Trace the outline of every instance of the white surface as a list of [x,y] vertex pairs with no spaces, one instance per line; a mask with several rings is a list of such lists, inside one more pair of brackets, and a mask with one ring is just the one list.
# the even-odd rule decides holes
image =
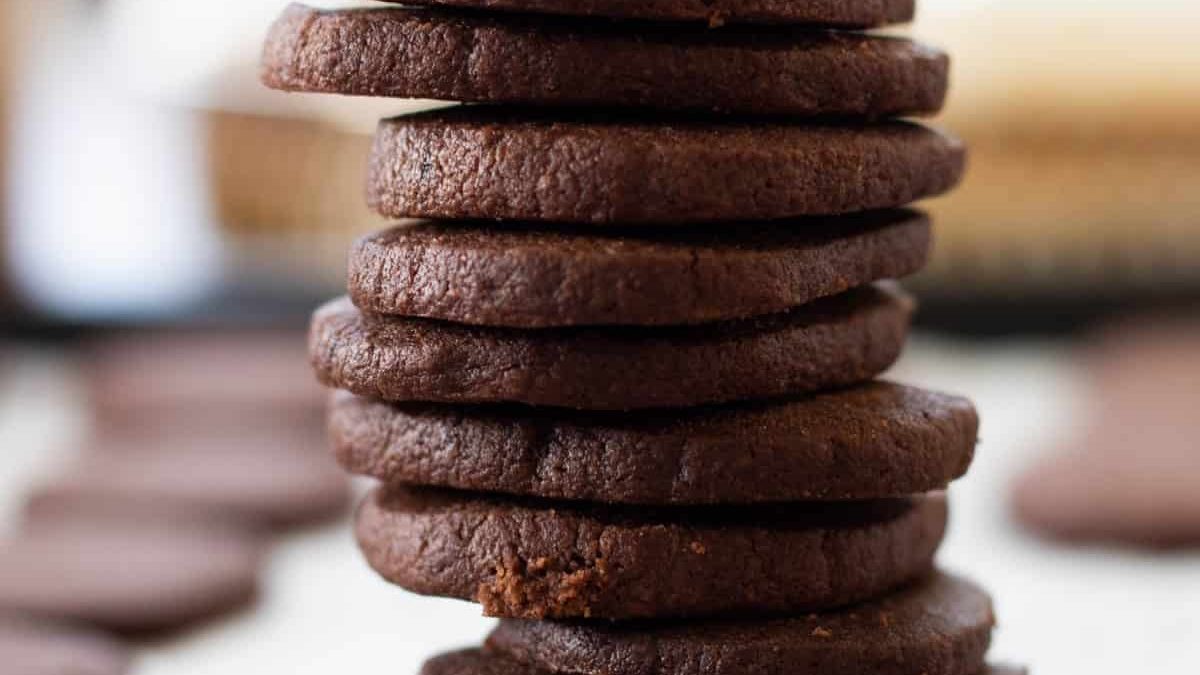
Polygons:
[[14,279],[25,295],[37,307],[71,318],[105,318],[172,311],[204,297],[217,285],[222,273],[220,243],[208,193],[204,130],[199,119],[132,96],[128,90],[129,71],[114,61],[92,18],[92,4],[51,0],[32,9],[25,0],[11,18],[20,21],[29,49],[15,83],[8,213]]
[[[1125,552],[1058,548],[1044,545],[1013,529],[1005,516],[1005,485],[1034,452],[1074,423],[1080,400],[1067,359],[1052,348],[1028,345],[997,349],[918,340],[895,375],[907,381],[971,394],[983,415],[982,443],[972,473],[953,489],[953,524],[941,557],[945,566],[977,579],[996,595],[1000,624],[993,647],[994,658],[1032,664],[1038,675],[1194,675],[1200,665],[1200,553],[1154,556]],[[324,674],[339,672],[415,673],[424,658],[443,649],[476,643],[491,625],[469,604],[420,598],[385,585],[364,566],[345,526],[298,536],[281,543],[270,562],[263,601],[255,611],[172,642],[144,648],[136,673],[151,675],[254,673]],[[0,365],[0,442],[6,450],[5,469],[0,475],[0,516],[11,516],[22,488],[61,457],[81,426],[67,372],[52,360],[24,356],[17,367]]]

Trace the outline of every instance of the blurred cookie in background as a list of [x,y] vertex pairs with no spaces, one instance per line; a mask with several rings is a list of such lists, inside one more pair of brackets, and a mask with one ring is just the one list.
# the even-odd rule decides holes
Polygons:
[[349,496],[348,482],[331,456],[320,447],[322,436],[280,430],[271,433],[159,434],[132,438],[127,442],[106,441],[107,448],[87,451],[65,471],[33,491],[27,508],[31,518],[46,513],[140,513],[150,510],[188,520],[209,520],[257,530],[300,526],[326,521],[345,512]]
[[276,529],[325,521],[343,513],[349,496],[348,483],[325,448],[323,394],[307,372],[304,333],[275,329],[196,329],[148,330],[95,341],[84,353],[83,367],[93,418],[93,433],[78,461],[34,491],[27,508],[31,518],[47,513],[87,513],[97,509],[111,515],[155,510],[184,520],[203,519],[254,529]]
[[307,370],[305,333],[301,330],[218,328],[145,331],[105,338],[88,345],[81,359],[98,435],[114,430],[163,428],[211,431],[238,430],[247,426],[288,426],[309,424],[320,434],[324,396]]
[[153,634],[186,627],[248,606],[257,594],[261,547],[257,541],[230,529],[168,522],[154,519],[112,518],[99,515],[75,515],[30,521],[22,532],[0,544],[0,611],[86,624],[124,634]]
[[122,675],[130,670],[131,657],[125,646],[103,633],[73,626],[37,621],[25,617],[0,615],[0,663],[4,664],[4,672],[10,675]]
[[1084,426],[1066,444],[1021,474],[1014,487],[1013,506],[1018,521],[1040,534],[1064,540],[1109,542],[1168,547],[1200,545],[1200,398],[1200,319],[1183,321],[1148,318],[1117,324],[1098,334],[1084,356],[1090,408]]

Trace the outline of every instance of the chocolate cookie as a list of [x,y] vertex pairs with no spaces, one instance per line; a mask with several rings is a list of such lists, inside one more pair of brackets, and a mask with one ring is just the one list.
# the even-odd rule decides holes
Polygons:
[[626,0],[384,0],[412,5],[431,5],[505,11],[611,18],[703,22],[715,27],[725,23],[805,24],[847,28],[863,28],[909,21],[914,17],[915,0],[641,0],[637,2]]
[[538,111],[500,110],[484,106],[466,106],[384,120],[376,136],[368,178],[368,198],[372,207],[386,216],[458,219],[506,219],[597,224],[695,224],[699,222],[761,220],[844,213],[899,206],[946,191],[957,183],[964,169],[965,152],[959,141],[922,126],[900,121],[864,126],[722,123],[680,119],[640,120],[599,115],[554,116]]
[[150,521],[104,519],[84,517],[39,520],[16,538],[0,544],[0,609],[57,619],[84,622],[115,631],[141,633],[176,628],[248,605],[255,595],[260,555],[258,543],[226,530],[176,526]]
[[156,510],[168,511],[182,518],[195,517],[254,527],[287,527],[326,520],[343,512],[349,496],[347,481],[327,455],[268,445],[260,438],[216,438],[207,446],[195,442],[175,448],[170,437],[162,436],[157,447],[151,446],[85,454],[72,468],[38,488],[31,497],[29,509],[84,513],[96,509],[110,512]]
[[943,574],[936,574],[899,593],[832,613],[787,619],[755,619],[645,624],[567,623],[505,620],[488,639],[488,646],[519,660],[555,672],[588,675],[816,675],[976,675],[985,668],[984,659],[994,621],[990,599],[982,590],[967,581]]
[[907,333],[912,305],[906,296],[881,288],[867,287],[776,315],[703,326],[639,328],[603,327],[527,330],[471,327],[435,321],[363,314],[344,298],[323,306],[313,317],[309,356],[320,379],[327,385],[384,400],[446,402],[513,402],[584,409],[611,410],[685,406],[795,394],[864,381],[884,370],[898,357]]
[[0,616],[0,662],[8,675],[123,675],[129,671],[131,659],[128,649],[108,636],[80,628],[28,620],[23,618]]
[[330,427],[336,454],[346,470],[394,483],[430,485],[480,491],[609,503],[654,504],[744,503],[825,499],[863,499],[899,496],[939,489],[966,472],[974,453],[978,420],[973,406],[966,399],[883,382],[806,398],[675,411],[632,414],[576,414],[519,407],[470,408],[415,404],[389,404],[338,393],[331,406]]
[[1078,354],[1085,384],[1083,412],[1076,432],[1022,470],[1014,484],[1012,507],[1019,522],[1041,535],[1073,543],[1104,543],[1156,548],[1194,548],[1200,544],[1200,417],[1196,415],[1200,392],[1200,320],[1182,315],[1172,320],[1143,315],[1104,329]]
[[357,307],[374,313],[432,318],[477,325],[531,328],[578,325],[682,325],[740,318],[778,312],[876,280],[906,276],[924,267],[930,248],[930,224],[924,215],[909,211],[885,211],[833,219],[746,224],[743,233],[706,229],[624,232],[484,224],[425,221],[372,234],[357,242],[350,256],[349,291]]
[[[437,656],[427,661],[420,671],[419,675],[551,675],[553,671],[548,671],[532,665],[522,663],[494,650],[478,649],[466,649]],[[977,675],[1026,675],[1026,670],[1017,668],[1001,666],[992,666],[979,671]],[[794,675],[804,675],[809,671],[796,671]]]
[[87,345],[83,355],[90,397],[98,422],[118,427],[139,427],[158,423],[161,417],[207,416],[215,411],[253,409],[258,419],[269,415],[308,415],[320,409],[323,395],[303,366],[304,330],[246,329],[187,329],[133,332]]
[[942,496],[831,505],[793,504],[754,507],[630,508],[501,498],[465,493],[395,486],[377,491],[359,508],[357,538],[371,566],[389,581],[415,592],[473,600],[482,604],[486,615],[529,618],[593,618],[688,617],[747,612],[777,613],[815,610],[850,603],[879,594],[928,570],[944,531],[947,510]]
[[518,17],[501,18],[415,9],[361,9],[320,11],[293,4],[273,26],[264,51],[261,75],[268,87],[297,91],[512,104],[623,107],[660,110],[691,110],[760,115],[885,117],[936,112],[942,107],[947,87],[949,60],[943,53],[903,39],[840,33],[756,28],[712,30],[702,26],[640,26]]

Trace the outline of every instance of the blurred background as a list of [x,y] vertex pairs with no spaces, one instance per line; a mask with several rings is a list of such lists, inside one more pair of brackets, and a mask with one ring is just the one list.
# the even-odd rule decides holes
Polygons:
[[[981,579],[997,595],[1001,624],[995,651],[1044,673],[1195,673],[1200,658],[1200,454],[1200,173],[1200,53],[1194,37],[1200,6],[1190,0],[924,0],[913,33],[952,52],[955,78],[948,110],[937,122],[969,142],[972,168],[961,190],[933,204],[939,242],[934,264],[909,284],[921,297],[920,334],[894,376],[973,396],[985,421],[979,461],[955,492],[955,521],[942,561]],[[257,85],[260,40],[285,0],[3,0],[0,9],[0,396],[0,535],[19,531],[28,515],[28,497],[100,445],[177,445],[220,428],[246,428],[280,446],[294,446],[298,427],[320,458],[319,391],[309,384],[302,353],[306,315],[320,300],[342,293],[345,253],[352,238],[385,225],[362,204],[365,158],[376,119],[414,109],[406,102],[278,94]],[[136,645],[135,673],[208,673],[272,669],[311,674],[381,663],[409,673],[433,650],[477,641],[488,625],[469,606],[418,598],[383,586],[358,560],[344,522],[333,508],[327,518],[270,537],[258,604],[227,621]],[[249,402],[278,401],[269,414]]]

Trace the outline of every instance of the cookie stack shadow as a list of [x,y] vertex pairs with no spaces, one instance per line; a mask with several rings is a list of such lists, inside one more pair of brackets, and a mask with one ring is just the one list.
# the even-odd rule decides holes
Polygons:
[[900,355],[915,304],[887,281],[919,271],[930,252],[930,222],[906,204],[953,188],[964,168],[964,150],[954,138],[897,117],[936,113],[946,93],[948,58],[911,41],[849,31],[910,18],[907,2],[586,2],[424,2],[535,11],[543,15],[428,8],[319,11],[293,5],[274,26],[264,53],[263,81],[283,90],[450,100],[475,103],[382,121],[376,137],[367,189],[371,206],[388,217],[417,219],[360,240],[350,254],[349,295],[316,311],[310,332],[310,358],[321,381],[336,389],[329,418],[336,452],[345,469],[383,481],[358,509],[356,535],[370,565],[386,579],[415,592],[475,601],[501,622],[483,649],[444,655],[426,664],[427,675],[548,672],[593,675],[722,675],[728,673],[967,675],[983,674],[993,621],[990,598],[973,583],[933,569],[948,515],[942,489],[967,471],[976,443],[977,415],[966,399],[874,379]]

